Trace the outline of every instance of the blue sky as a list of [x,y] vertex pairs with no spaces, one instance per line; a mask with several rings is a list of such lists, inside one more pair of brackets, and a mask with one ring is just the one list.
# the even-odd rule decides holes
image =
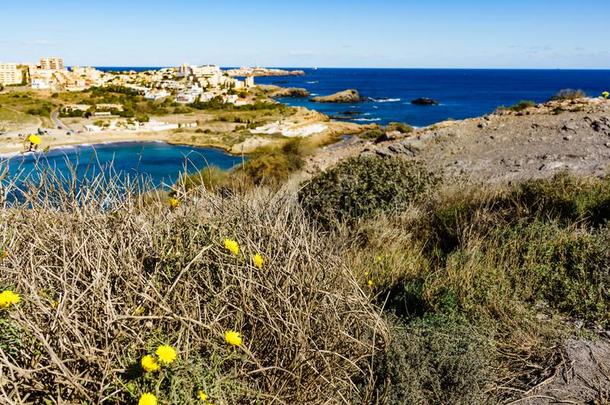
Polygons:
[[167,1],[115,0],[93,1],[54,0],[6,1],[0,15],[0,61],[34,62],[41,56],[63,55],[67,64],[106,66],[166,66],[184,63],[213,63],[225,66],[257,65],[266,66],[370,67],[593,68],[610,68],[610,0],[516,0],[505,2],[490,0],[451,1],[447,0],[383,0],[233,1],[179,0]]

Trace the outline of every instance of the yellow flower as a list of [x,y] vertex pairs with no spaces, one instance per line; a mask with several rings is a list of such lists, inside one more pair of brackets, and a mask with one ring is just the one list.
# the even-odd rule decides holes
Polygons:
[[35,145],[39,145],[41,143],[41,139],[40,136],[32,134],[33,135],[29,135],[27,139],[29,142]]
[[168,345],[162,345],[157,348],[156,352],[155,352],[159,359],[159,361],[163,364],[169,364],[176,360],[177,355],[175,349]]
[[374,283],[372,279],[371,281],[370,278],[367,282],[368,286],[371,287],[375,284]]
[[151,393],[146,393],[142,394],[138,402],[138,405],[157,405],[158,403],[156,396]]
[[0,258],[2,258],[3,259],[8,257],[9,255],[8,251],[4,250],[3,250],[1,251],[0,252]]
[[239,250],[240,250],[238,242],[234,240],[230,239],[225,239],[224,244],[225,248],[232,254],[236,256],[239,254]]
[[230,330],[225,332],[225,341],[229,344],[235,346],[240,346],[242,342],[242,339],[240,333],[232,330]]
[[147,372],[154,372],[159,370],[160,366],[156,359],[151,355],[145,355],[141,360],[141,365],[143,369]]
[[10,290],[5,290],[0,293],[0,309],[4,309],[8,308],[12,305],[15,305],[19,303],[21,299],[20,295]]
[[261,255],[257,253],[252,257],[252,261],[255,266],[260,269],[262,269],[264,264],[264,260],[262,256]]
[[169,204],[171,208],[176,208],[182,203],[178,199],[174,197],[170,197],[168,201]]
[[207,402],[207,393],[206,395],[204,391],[203,391],[201,389],[198,393],[198,396],[200,400],[205,402],[206,400]]
[[602,94],[602,96],[604,99],[608,99],[610,96],[610,92],[606,91],[605,90]]

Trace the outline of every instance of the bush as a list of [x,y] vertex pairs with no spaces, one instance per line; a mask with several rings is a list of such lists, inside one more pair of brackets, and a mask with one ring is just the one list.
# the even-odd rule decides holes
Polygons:
[[243,165],[235,170],[236,173],[240,172],[249,178],[253,185],[265,185],[278,186],[287,180],[291,174],[303,167],[304,163],[304,156],[310,151],[303,140],[298,137],[289,141],[280,148],[270,149],[263,148]]
[[339,222],[355,220],[359,218],[369,218],[380,212],[398,212],[410,203],[416,201],[427,191],[439,183],[440,177],[426,170],[421,164],[397,158],[359,157],[346,160],[329,170],[315,177],[304,185],[298,196],[301,204],[310,217],[322,224],[335,224]]
[[385,382],[384,400],[390,404],[469,404],[488,403],[491,399],[488,392],[494,381],[495,354],[491,342],[483,333],[464,319],[441,316],[428,316],[404,326],[398,324],[394,327],[390,344],[384,358],[384,362],[377,368],[378,378]]
[[403,244],[410,254],[423,254],[416,266],[421,269],[437,269],[432,279],[425,271],[402,275],[402,279],[388,285],[388,305],[400,313],[437,311],[466,313],[479,311],[482,306],[507,314],[526,303],[545,302],[553,309],[567,315],[605,324],[610,323],[610,255],[607,221],[610,217],[610,188],[607,180],[593,179],[581,179],[563,174],[550,179],[528,181],[503,190],[489,192],[473,189],[450,193],[432,201],[429,208],[415,221],[409,221],[406,227],[413,238]]
[[405,123],[393,122],[392,122],[386,126],[385,130],[388,131],[397,131],[403,134],[407,134],[413,132],[414,128],[409,125]]
[[516,112],[521,112],[527,109],[535,106],[537,104],[533,101],[527,100],[523,100],[505,109]]
[[[110,179],[108,189],[99,187],[107,182],[97,178],[88,189],[61,191],[65,185],[42,180],[26,190],[25,205],[4,211],[6,251],[15,252],[1,261],[0,286],[9,285],[23,297],[19,307],[9,312],[10,324],[1,319],[0,371],[23,370],[5,381],[0,397],[2,403],[20,402],[45,403],[51,397],[70,403],[135,403],[142,392],[154,392],[163,403],[187,404],[196,402],[197,390],[203,389],[214,403],[366,403],[373,388],[357,389],[357,383],[369,379],[373,355],[387,338],[384,323],[334,249],[310,227],[293,199],[258,191],[243,197],[221,198],[201,190],[176,194],[182,204],[174,209],[154,195],[138,196],[125,191],[125,186]],[[174,345],[179,356],[176,362],[153,374],[143,374],[138,361],[161,344]],[[242,347],[231,347],[223,340],[225,330],[238,330],[243,336]],[[230,254],[222,243],[226,237],[237,240],[241,249],[237,255]],[[252,255],[259,252],[265,258],[263,270],[252,265]]]
[[51,104],[47,103],[42,103],[42,104],[36,107],[31,108],[27,110],[27,114],[38,116],[49,117],[53,107]]
[[562,89],[553,96],[553,97],[549,100],[554,101],[573,100],[587,97],[586,93],[582,90],[568,89]]

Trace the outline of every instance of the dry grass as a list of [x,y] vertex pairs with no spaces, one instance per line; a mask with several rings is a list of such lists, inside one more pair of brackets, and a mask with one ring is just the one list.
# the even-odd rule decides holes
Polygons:
[[[326,238],[322,238],[308,225],[296,203],[287,195],[267,193],[260,189],[244,197],[219,198],[200,189],[178,195],[183,204],[171,211],[160,194],[137,195],[137,187],[97,177],[89,187],[63,189],[58,178],[49,175],[34,186],[21,188],[23,203],[6,205],[0,212],[2,245],[10,255],[0,263],[0,288],[10,287],[22,295],[21,305],[0,315],[4,331],[14,331],[0,339],[0,403],[62,403],[133,402],[143,392],[155,392],[163,403],[193,403],[198,389],[204,389],[215,403],[364,403],[372,400],[374,385],[372,365],[376,353],[388,338],[387,326]],[[161,343],[173,345],[178,350],[178,361],[158,376],[142,375],[138,359]],[[244,345],[232,349],[223,340],[223,333],[230,328],[242,332]],[[224,238],[236,239],[242,248],[237,258],[223,248]],[[266,258],[263,270],[253,267],[250,256],[258,252]],[[5,196],[13,194],[16,183],[4,189]]]

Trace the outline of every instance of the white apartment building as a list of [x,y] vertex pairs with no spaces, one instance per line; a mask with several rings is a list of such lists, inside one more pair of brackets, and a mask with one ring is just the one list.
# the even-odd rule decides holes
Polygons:
[[51,88],[51,85],[50,80],[44,77],[32,77],[31,82],[31,87],[32,89],[41,90],[46,90]]
[[159,100],[167,97],[170,96],[170,93],[164,90],[151,90],[146,93],[144,97],[148,100]]
[[19,65],[12,63],[0,63],[0,85],[14,85],[21,84],[23,80],[23,74],[22,70],[17,66]]
[[39,64],[41,70],[64,70],[64,62],[62,58],[54,57],[49,57],[45,58],[41,58]]

